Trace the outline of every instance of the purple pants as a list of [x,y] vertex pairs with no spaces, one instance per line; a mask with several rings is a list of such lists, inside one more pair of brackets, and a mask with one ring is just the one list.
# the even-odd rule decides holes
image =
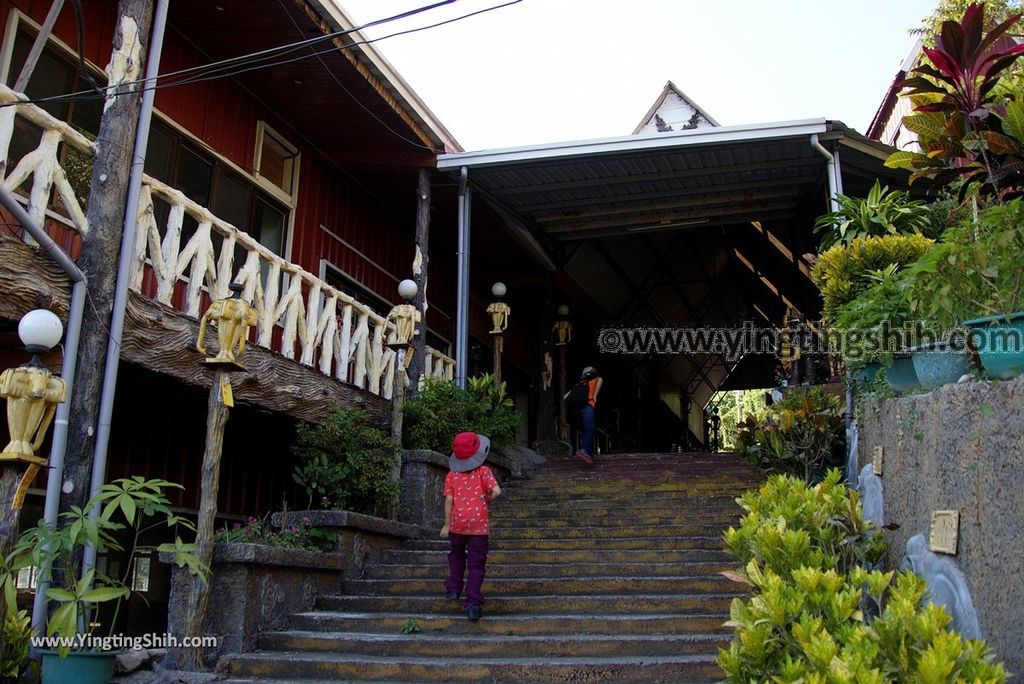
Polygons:
[[461,593],[465,571],[468,564],[468,572],[464,608],[475,605],[480,607],[485,601],[480,589],[484,580],[489,543],[488,535],[466,535],[455,533],[449,533],[451,549],[448,555],[449,567],[449,577],[445,584],[446,592]]

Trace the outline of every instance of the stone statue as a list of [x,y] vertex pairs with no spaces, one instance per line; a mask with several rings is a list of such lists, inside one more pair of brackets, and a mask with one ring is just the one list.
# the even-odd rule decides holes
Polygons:
[[553,376],[553,360],[550,352],[545,351],[544,356],[544,369],[541,375],[542,385],[542,389],[546,391],[550,390]]
[[257,312],[253,307],[239,297],[242,287],[239,283],[229,286],[236,296],[213,302],[204,314],[201,320],[196,347],[202,354],[207,354],[204,339],[208,323],[212,319],[216,322],[219,347],[218,356],[205,359],[204,364],[229,364],[244,368],[238,359],[244,353],[250,327],[257,323]]
[[510,313],[510,307],[505,303],[501,301],[490,303],[486,310],[492,316],[492,327],[491,334],[500,334],[508,327],[508,320]]
[[414,305],[406,303],[394,306],[386,317],[386,321],[394,324],[394,328],[389,335],[387,344],[391,347],[403,347],[409,344],[417,332],[416,326],[422,319],[421,311]]
[[556,344],[559,346],[565,346],[572,338],[572,324],[566,320],[558,320],[551,329],[557,333],[558,340]]
[[35,452],[41,446],[58,404],[64,402],[66,397],[66,384],[61,378],[53,376],[47,368],[36,366],[24,366],[5,370],[0,376],[0,397],[7,399],[7,420],[11,440],[4,449],[3,457],[32,462],[38,460],[45,464],[45,459],[35,459]]

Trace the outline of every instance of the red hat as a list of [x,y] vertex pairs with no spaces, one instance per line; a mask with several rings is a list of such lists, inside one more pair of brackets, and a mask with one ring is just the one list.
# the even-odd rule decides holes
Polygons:
[[485,436],[470,432],[461,432],[454,438],[452,446],[452,453],[449,460],[449,469],[457,472],[467,472],[476,468],[484,462],[489,452],[490,440]]

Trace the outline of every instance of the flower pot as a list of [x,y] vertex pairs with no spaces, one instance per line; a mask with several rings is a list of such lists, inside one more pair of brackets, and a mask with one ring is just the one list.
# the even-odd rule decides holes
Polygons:
[[996,379],[1008,379],[1020,374],[1024,368],[1024,312],[1016,312],[1011,314],[981,318],[964,321],[964,325],[970,329],[970,339],[972,347],[977,351],[982,367],[989,376]]
[[923,345],[910,350],[913,365],[917,378],[924,389],[931,390],[946,384],[956,382],[962,376],[970,371],[966,356],[963,352],[952,349],[948,343],[937,343]]
[[863,384],[874,380],[879,370],[881,370],[881,364],[878,362],[870,362],[852,374],[853,381],[858,384]]
[[920,386],[914,367],[912,359],[908,356],[895,356],[892,365],[884,369],[885,378],[888,384],[893,391],[901,394],[914,390]]
[[55,651],[41,651],[42,661],[42,684],[107,684],[112,680],[114,663],[117,653],[112,651],[73,651],[62,659]]

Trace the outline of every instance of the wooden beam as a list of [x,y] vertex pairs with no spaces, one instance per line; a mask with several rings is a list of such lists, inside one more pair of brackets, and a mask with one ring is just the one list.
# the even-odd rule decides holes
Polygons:
[[[326,376],[315,369],[285,358],[263,347],[252,345],[247,347],[244,361],[247,371],[233,374],[232,383],[235,401],[312,422],[320,422],[337,406],[361,406],[383,421],[386,411],[386,400]],[[124,338],[121,350],[122,359],[173,378],[190,385],[206,388],[211,387],[213,372],[199,363],[205,357],[194,349],[200,323],[195,319],[134,292],[129,297]]]
[[797,217],[795,208],[771,211],[762,209],[756,212],[752,212],[748,210],[741,213],[722,213],[721,215],[708,217],[708,222],[687,226],[678,226],[660,227],[652,226],[650,230],[632,231],[622,227],[604,229],[592,231],[579,231],[560,233],[547,231],[551,237],[560,241],[571,241],[627,235],[634,235],[640,233],[686,230],[705,230],[713,227],[724,226],[728,227],[748,223],[753,220],[765,221],[779,219],[791,220]]
[[762,203],[755,200],[749,204],[728,199],[703,205],[696,205],[696,209],[680,211],[666,211],[655,213],[642,213],[627,217],[589,221],[578,221],[563,219],[557,227],[553,226],[546,229],[552,235],[571,232],[589,232],[605,229],[614,229],[628,232],[642,229],[646,232],[658,230],[660,224],[665,224],[669,230],[673,227],[668,224],[690,221],[699,221],[698,225],[704,225],[715,217],[735,217],[739,223],[744,217],[755,221],[764,213],[795,209],[797,205],[797,195],[789,198],[780,198]]
[[39,247],[27,244],[12,236],[0,234],[0,318],[17,322],[26,312],[39,307],[40,298],[51,301],[50,308],[66,322],[71,288],[66,275]]

